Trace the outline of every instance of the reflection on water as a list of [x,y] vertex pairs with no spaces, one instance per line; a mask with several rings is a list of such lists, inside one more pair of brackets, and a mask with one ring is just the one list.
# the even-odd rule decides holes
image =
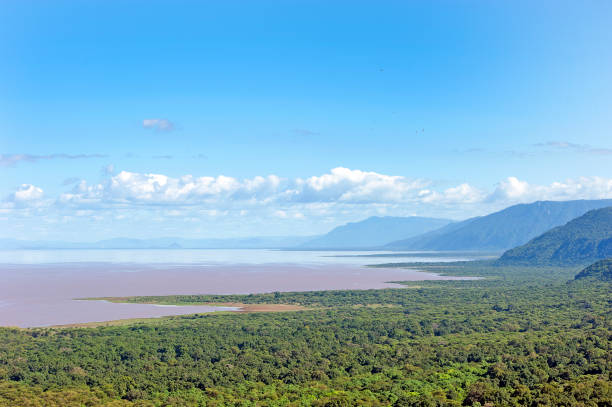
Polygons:
[[243,249],[156,249],[152,250],[114,249],[102,250],[0,250],[0,264],[33,264],[102,262],[113,263],[172,264],[178,265],[185,264],[215,265],[222,264],[269,264],[273,263],[282,264],[342,264],[361,265],[384,262],[406,262],[461,261],[485,258],[491,258],[489,254],[471,253],[425,252],[400,253],[385,251],[292,251],[253,249],[249,250]]

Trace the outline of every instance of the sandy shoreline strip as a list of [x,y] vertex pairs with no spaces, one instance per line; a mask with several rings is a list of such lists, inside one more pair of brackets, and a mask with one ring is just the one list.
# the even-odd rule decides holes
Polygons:
[[[303,311],[312,309],[298,305],[288,304],[246,304],[229,302],[231,303],[202,303],[201,306],[214,306],[238,308],[234,310],[227,310],[210,312],[206,312],[202,314],[236,313],[253,313],[276,312],[288,312]],[[33,329],[50,328],[54,329],[77,328],[93,328],[100,327],[130,325],[140,323],[154,323],[158,321],[162,323],[171,319],[175,319],[191,315],[201,315],[197,313],[185,314],[167,316],[144,318],[131,318],[107,321],[101,321],[77,323],[54,325],[46,327],[28,328],[21,328],[17,327],[17,329]],[[148,303],[142,302],[141,304],[145,304],[158,305],[154,303]],[[200,304],[190,304],[190,306],[197,306]],[[112,301],[119,303],[121,301]]]
[[104,298],[100,298],[82,299],[85,300],[102,300],[114,303],[146,304],[150,305],[167,306],[203,306],[218,307],[237,308],[234,310],[228,310],[214,311],[217,312],[234,312],[243,313],[266,312],[276,312],[299,311],[313,309],[295,304],[284,304],[264,303],[250,304],[235,302],[207,302],[182,304],[176,303],[178,304],[154,301],[139,301],[135,302],[129,301],[132,297],[108,297]]

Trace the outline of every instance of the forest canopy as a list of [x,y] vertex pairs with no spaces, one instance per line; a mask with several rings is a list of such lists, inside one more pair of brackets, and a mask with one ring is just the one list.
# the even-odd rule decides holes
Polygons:
[[348,406],[476,406],[489,405],[608,406],[612,401],[610,344],[611,340],[609,281],[583,279],[572,282],[576,269],[497,268],[485,263],[458,263],[445,266],[447,274],[482,275],[482,280],[407,283],[404,289],[286,293],[234,296],[182,296],[133,298],[128,301],[190,304],[220,302],[304,304],[308,311],[248,314],[205,314],[168,318],[124,325],[92,328],[0,329],[0,405],[124,405],[279,406],[283,405]]

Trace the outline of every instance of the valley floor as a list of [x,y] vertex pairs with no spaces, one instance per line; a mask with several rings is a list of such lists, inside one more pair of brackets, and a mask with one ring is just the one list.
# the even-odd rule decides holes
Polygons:
[[[51,406],[111,405],[116,406],[354,406],[612,406],[612,338],[610,281],[572,281],[579,269],[556,268],[496,267],[487,262],[460,263],[417,265],[449,275],[480,276],[482,280],[408,282],[409,290],[398,288],[236,295],[141,297],[124,298],[120,301],[169,304],[238,303],[256,307],[298,307],[302,311],[204,314],[128,322],[115,326],[21,329],[0,328],[0,405]],[[393,266],[414,267],[411,263]]]

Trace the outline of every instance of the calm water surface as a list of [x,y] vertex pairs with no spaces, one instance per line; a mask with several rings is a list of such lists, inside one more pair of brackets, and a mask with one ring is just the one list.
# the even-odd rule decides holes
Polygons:
[[[111,249],[102,250],[0,250],[0,264],[29,264],[91,262],[156,264],[196,264],[205,265],[228,264],[264,264],[268,263],[291,264],[344,264],[363,265],[376,263],[399,262],[458,261],[492,257],[486,254],[478,253],[456,254],[445,252],[411,252],[401,253],[385,251],[293,251],[250,249],[191,249],[187,250],[179,249],[132,250],[128,249],[117,250]],[[381,258],[373,257],[380,254]]]
[[119,304],[102,301],[83,301],[77,299],[87,297],[189,294],[240,294],[282,291],[300,291],[342,289],[363,289],[401,287],[388,281],[416,281],[455,278],[397,268],[366,268],[367,264],[467,260],[488,257],[476,254],[450,255],[446,253],[411,253],[399,254],[388,252],[333,252],[258,250],[17,250],[0,252],[0,325],[9,326],[32,327],[125,319],[212,312],[221,309],[207,306],[162,307],[148,304]]

